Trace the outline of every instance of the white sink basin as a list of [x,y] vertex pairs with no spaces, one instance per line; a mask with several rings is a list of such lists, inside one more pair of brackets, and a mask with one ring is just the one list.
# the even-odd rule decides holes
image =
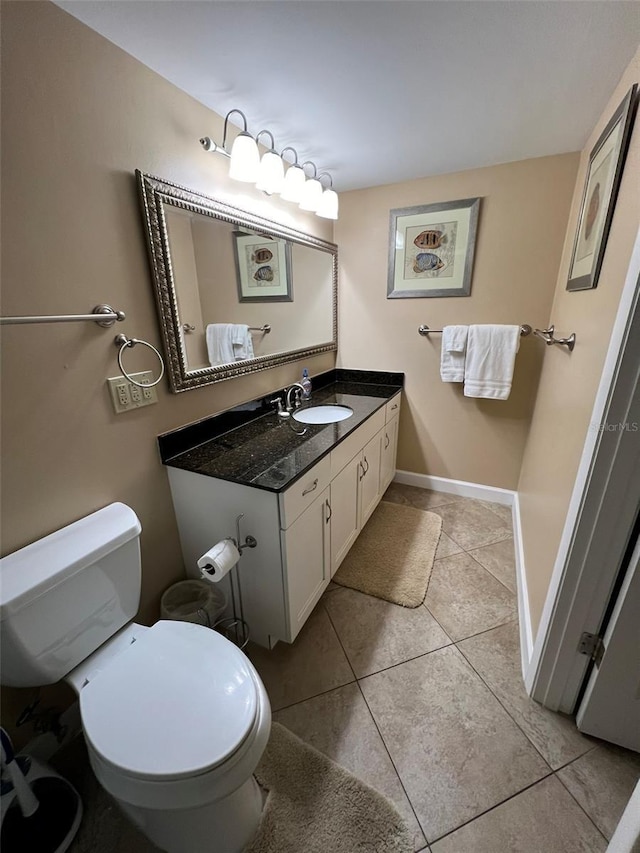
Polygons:
[[335,405],[318,405],[295,411],[292,418],[302,423],[313,424],[326,424],[333,423],[347,419],[353,415],[353,411],[349,406]]

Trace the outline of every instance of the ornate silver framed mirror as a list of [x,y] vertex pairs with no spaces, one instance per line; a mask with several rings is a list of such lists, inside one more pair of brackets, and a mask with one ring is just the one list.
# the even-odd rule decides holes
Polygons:
[[153,282],[171,390],[181,392],[337,349],[337,245],[263,218],[178,185],[136,170],[143,210]]

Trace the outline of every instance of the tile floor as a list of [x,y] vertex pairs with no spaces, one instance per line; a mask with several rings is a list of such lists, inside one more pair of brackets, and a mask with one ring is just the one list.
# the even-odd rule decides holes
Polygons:
[[[526,696],[521,678],[510,510],[499,505],[393,484],[384,499],[436,512],[443,518],[443,531],[424,605],[410,610],[331,584],[292,647],[280,643],[272,653],[254,646],[249,653],[264,680],[276,720],[392,799],[412,829],[415,850],[444,853],[594,853],[604,850],[640,774],[640,757],[580,734],[571,720],[546,710]],[[61,769],[81,788],[87,808],[85,822],[71,852],[144,853],[153,849],[120,815],[97,785],[89,768],[76,762]]]
[[591,853],[604,850],[640,773],[640,757],[581,735],[570,718],[548,711],[527,697],[521,679],[513,542],[510,509],[489,502],[470,500],[393,483],[384,499],[438,513],[443,518],[443,531],[424,605],[411,611],[332,583],[293,646],[279,644],[272,653],[254,646],[249,653],[263,679],[271,700],[275,719],[392,799],[412,829],[415,850],[436,853]]

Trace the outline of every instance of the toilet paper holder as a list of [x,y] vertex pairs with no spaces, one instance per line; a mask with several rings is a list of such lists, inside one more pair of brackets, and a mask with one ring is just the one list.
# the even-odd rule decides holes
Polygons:
[[241,542],[240,523],[241,520],[244,516],[244,512],[236,517],[235,521],[236,529],[236,537],[232,540],[238,551],[242,555],[244,549],[249,548],[254,548],[257,546],[257,542],[256,538],[250,535],[246,536],[244,543]]
[[[238,568],[236,565],[229,575],[230,592],[233,616],[220,619],[210,627],[219,631],[242,650],[247,646],[250,636],[249,627],[244,618],[244,613]],[[241,555],[246,548],[254,548],[258,545],[256,538],[250,535],[246,536],[243,543],[240,528],[240,521],[244,517],[244,513],[237,515],[235,520],[236,534],[235,538],[229,537]]]

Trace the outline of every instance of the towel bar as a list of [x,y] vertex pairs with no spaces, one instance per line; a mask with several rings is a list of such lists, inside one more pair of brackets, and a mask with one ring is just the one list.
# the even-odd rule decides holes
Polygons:
[[[418,333],[423,336],[428,336],[432,333],[440,334],[444,330],[440,329],[432,329],[427,325],[422,324],[418,328]],[[531,326],[527,324],[520,325],[520,332],[521,336],[529,336],[533,330]]]
[[91,314],[77,315],[19,316],[0,317],[0,325],[27,324],[52,323],[92,321],[101,326],[106,328],[111,326],[117,321],[122,321],[126,318],[124,312],[115,310],[108,305],[97,305]]

